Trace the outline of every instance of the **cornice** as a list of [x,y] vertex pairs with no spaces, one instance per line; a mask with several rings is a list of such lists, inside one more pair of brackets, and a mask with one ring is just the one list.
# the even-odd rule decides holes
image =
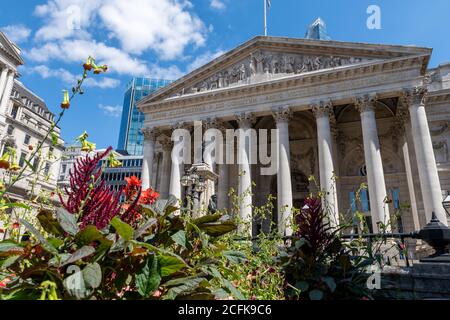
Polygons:
[[140,105],[151,102],[156,99],[161,98],[165,98],[169,95],[175,92],[180,92],[189,85],[211,75],[218,70],[218,65],[222,69],[240,58],[247,56],[255,50],[263,50],[268,49],[277,51],[301,53],[341,55],[342,56],[356,56],[372,58],[394,59],[399,57],[412,56],[424,56],[425,58],[421,67],[422,72],[425,72],[433,49],[428,48],[405,46],[400,46],[376,44],[344,42],[332,41],[320,41],[307,39],[303,39],[280,37],[267,37],[257,36],[241,45],[186,75],[169,85],[146,97],[141,101]]
[[301,87],[313,86],[319,84],[324,84],[361,77],[367,77],[371,75],[376,75],[385,72],[400,70],[405,70],[420,67],[427,56],[421,55],[416,56],[410,56],[382,61],[374,61],[332,69],[328,69],[297,75],[288,76],[283,78],[257,83],[242,85],[177,97],[140,105],[140,110],[145,113],[150,113],[154,112],[161,107],[167,108],[178,107],[214,102],[218,100],[225,100],[239,97],[243,94],[252,95],[250,94],[270,93],[282,88],[287,89]]
[[437,104],[441,103],[450,102],[450,89],[445,89],[443,90],[433,91],[429,91],[427,95],[427,99],[426,100],[427,104]]

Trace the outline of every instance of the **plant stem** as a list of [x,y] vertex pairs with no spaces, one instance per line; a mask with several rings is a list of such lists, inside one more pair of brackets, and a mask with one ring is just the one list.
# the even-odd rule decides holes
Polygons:
[[[52,124],[42,140],[39,143],[37,147],[31,155],[28,161],[31,162],[42,148],[52,132],[54,128],[56,128],[62,119],[67,109],[63,109],[59,114],[57,120]],[[24,166],[16,177],[12,181],[3,191],[0,191],[0,199],[4,197],[4,196],[15,184],[15,183],[19,181],[25,172],[28,166]],[[85,72],[82,79],[78,83],[71,95],[69,101],[71,102],[80,91],[82,85],[88,74]]]

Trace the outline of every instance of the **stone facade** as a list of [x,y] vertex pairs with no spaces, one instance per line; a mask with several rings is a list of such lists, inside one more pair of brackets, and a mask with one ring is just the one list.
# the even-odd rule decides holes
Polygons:
[[[216,191],[220,208],[230,208],[227,193],[230,187],[241,192],[255,182],[250,198],[244,196],[244,205],[240,210],[241,218],[250,219],[252,211],[248,204],[262,205],[271,193],[278,198],[277,209],[272,220],[277,222],[280,233],[289,234],[291,229],[285,223],[290,214],[290,207],[301,208],[302,202],[311,191],[326,191],[326,202],[336,224],[341,219],[351,219],[356,210],[364,212],[373,230],[377,231],[380,223],[394,222],[390,229],[407,232],[417,230],[429,221],[433,210],[442,222],[447,223],[447,216],[442,206],[442,190],[450,190],[450,160],[448,150],[450,135],[448,120],[450,109],[450,65],[442,65],[435,69],[427,70],[432,50],[428,48],[368,44],[273,37],[256,37],[142,100],[137,107],[146,114],[145,129],[147,133],[144,154],[143,182],[159,189],[163,195],[183,196],[179,180],[188,166],[170,166],[170,136],[180,122],[192,130],[194,122],[215,123],[218,129],[278,129],[279,137],[278,151],[280,160],[278,174],[272,176],[259,174],[261,165],[248,163],[223,165],[213,165],[213,171],[219,175]],[[368,186],[366,208],[354,202],[362,183]],[[253,231],[268,229],[269,221],[254,222]]]
[[[31,153],[31,148],[35,148],[39,142],[43,140],[46,134],[54,122],[54,114],[50,112],[43,100],[18,80],[19,75],[16,68],[24,63],[20,49],[13,43],[8,40],[4,34],[0,31],[0,154],[4,154],[8,146],[16,149],[17,162],[22,167],[26,167],[25,178],[17,182],[8,194],[9,199],[18,200],[29,199],[34,196],[44,193],[49,194],[56,190],[60,161],[64,147],[64,142],[60,137],[60,128],[55,126],[54,131],[57,141],[55,145],[49,136],[44,142],[41,157],[36,157],[32,164],[27,165],[25,160]],[[29,167],[30,165],[39,171],[39,177],[33,189],[31,186],[35,177]],[[7,174],[3,169],[0,178],[3,180]]]

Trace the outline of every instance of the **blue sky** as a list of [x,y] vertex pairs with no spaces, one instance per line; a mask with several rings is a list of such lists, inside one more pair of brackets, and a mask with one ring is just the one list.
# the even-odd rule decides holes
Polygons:
[[[70,89],[77,76],[81,71],[80,66],[84,57],[92,53],[99,62],[107,62],[111,67],[107,75],[96,78],[90,82],[85,95],[77,99],[61,124],[63,137],[69,145],[77,135],[86,130],[99,147],[117,146],[117,142],[124,88],[133,76],[147,76],[174,79],[257,35],[263,34],[263,0],[28,0],[24,1],[8,1],[8,6],[2,6],[0,28],[10,35],[22,49],[26,65],[20,69],[22,82],[44,99],[53,112],[58,112],[62,89]],[[421,1],[417,0],[313,0],[272,0],[272,5],[268,15],[269,35],[295,37],[303,37],[308,24],[320,15],[327,24],[329,34],[333,40],[425,46],[434,48],[431,66],[450,61],[450,43],[448,33],[450,29],[450,0]],[[365,12],[369,5],[378,5],[381,10],[381,30],[369,30],[365,24],[369,15]]]

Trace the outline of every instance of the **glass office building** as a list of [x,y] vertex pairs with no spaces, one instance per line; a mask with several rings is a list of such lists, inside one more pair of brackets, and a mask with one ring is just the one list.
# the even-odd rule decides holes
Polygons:
[[139,156],[143,155],[143,146],[144,138],[141,132],[144,121],[144,114],[138,110],[137,111],[136,105],[142,98],[154,92],[172,82],[173,81],[167,80],[144,78],[135,78],[127,85],[124,100],[118,145],[118,150],[127,152],[131,155]]
[[319,17],[313,23],[308,26],[305,38],[309,39],[320,40],[331,40],[327,33],[326,26],[325,22]]

